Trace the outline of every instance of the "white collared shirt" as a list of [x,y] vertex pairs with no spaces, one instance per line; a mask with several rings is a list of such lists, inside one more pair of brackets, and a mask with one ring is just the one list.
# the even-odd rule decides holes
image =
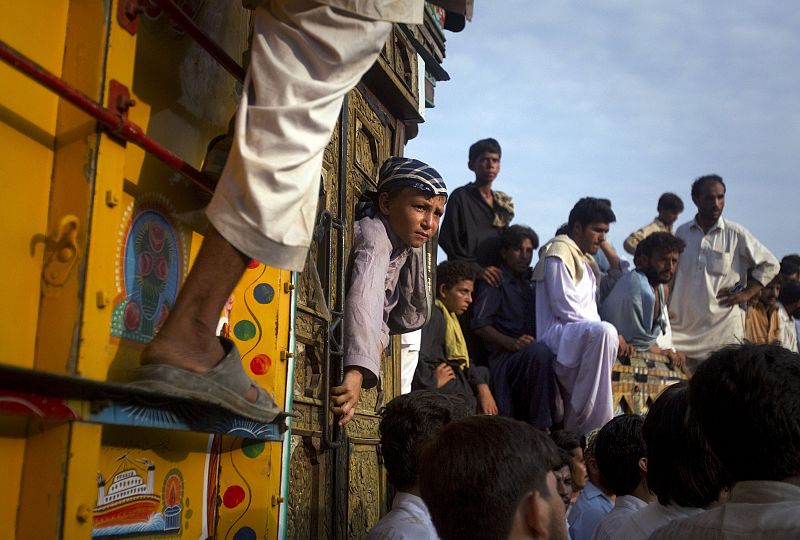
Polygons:
[[682,507],[675,505],[663,505],[656,500],[645,507],[630,515],[622,524],[617,533],[613,536],[614,540],[646,540],[656,530],[673,520],[693,516],[702,513],[705,509],[701,508]]
[[768,481],[741,481],[734,486],[726,503],[689,518],[674,520],[665,526],[655,531],[650,538],[654,540],[711,540],[724,539],[747,540],[795,540],[800,537],[800,487],[786,482]]
[[420,497],[407,492],[398,491],[394,499],[391,510],[368,532],[366,540],[439,540],[426,505]]
[[647,502],[632,495],[617,496],[614,507],[599,523],[592,536],[592,540],[611,540],[622,525],[630,515],[647,506]]
[[786,310],[782,304],[778,303],[778,311],[780,323],[781,335],[781,345],[793,352],[798,352],[798,342],[794,318],[788,314]]
[[672,290],[669,305],[674,347],[691,358],[705,359],[714,351],[724,346],[742,342],[744,335],[745,311],[738,306],[722,307],[716,297],[719,291],[731,288],[738,284],[746,285],[749,270],[753,279],[762,284],[769,283],[778,272],[779,265],[775,256],[746,229],[740,225],[722,218],[705,234],[695,219],[680,226],[675,234],[687,244],[681,255]]

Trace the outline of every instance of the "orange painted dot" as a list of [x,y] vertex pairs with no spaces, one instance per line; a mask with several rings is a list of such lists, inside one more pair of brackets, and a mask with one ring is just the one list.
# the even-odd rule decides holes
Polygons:
[[271,366],[272,361],[267,355],[263,354],[259,354],[252,359],[250,363],[250,368],[253,374],[258,375],[264,375],[268,371]]
[[234,485],[227,488],[223,496],[223,503],[225,507],[229,508],[233,508],[239,505],[244,501],[245,497],[245,492],[242,486]]

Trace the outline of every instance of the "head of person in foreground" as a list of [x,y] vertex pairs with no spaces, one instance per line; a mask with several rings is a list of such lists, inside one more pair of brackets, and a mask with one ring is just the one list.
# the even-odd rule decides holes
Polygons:
[[526,423],[499,416],[476,416],[450,423],[423,453],[420,468],[420,490],[441,540],[471,539],[480,540],[532,539],[538,538],[562,540],[566,538],[565,513],[564,503],[559,495],[553,471],[560,463],[556,446],[547,435]]

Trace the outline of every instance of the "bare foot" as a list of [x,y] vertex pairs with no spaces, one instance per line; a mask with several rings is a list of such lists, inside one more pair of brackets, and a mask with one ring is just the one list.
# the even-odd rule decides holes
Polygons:
[[[198,373],[204,373],[216,366],[224,357],[226,353],[221,343],[214,334],[214,330],[205,328],[196,323],[183,328],[172,327],[169,331],[165,328],[147,345],[142,354],[140,362],[142,365],[153,364],[167,364]],[[258,398],[258,390],[254,383],[247,391],[243,397],[254,404]]]

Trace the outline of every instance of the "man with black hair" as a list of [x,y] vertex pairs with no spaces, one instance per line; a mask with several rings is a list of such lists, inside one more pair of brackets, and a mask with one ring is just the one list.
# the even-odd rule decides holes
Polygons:
[[631,350],[612,324],[600,320],[595,297],[599,279],[599,270],[592,256],[599,248],[609,229],[609,224],[617,220],[609,205],[595,198],[587,197],[578,201],[569,214],[568,226],[569,234],[557,236],[545,245],[532,277],[536,284],[536,309],[537,339],[547,345],[556,355],[554,369],[564,400],[564,429],[584,434],[604,424],[612,415],[611,367],[618,354],[627,355]]
[[657,500],[630,516],[616,534],[616,538],[627,540],[645,540],[656,530],[670,521],[699,514],[725,497],[731,483],[729,477],[709,448],[696,423],[687,419],[689,406],[688,383],[680,382],[667,388],[650,407],[643,425],[643,435],[647,450],[647,486],[657,495]]
[[491,373],[493,391],[500,414],[528,422],[541,429],[548,429],[558,418],[557,388],[553,372],[553,355],[547,346],[535,340],[535,322],[534,293],[530,280],[530,265],[534,251],[538,245],[538,235],[529,227],[514,225],[504,230],[501,240],[502,278],[498,288],[483,282],[479,284],[477,296],[473,309],[472,329],[477,336],[481,338],[489,351],[488,365]]
[[733,487],[725,503],[696,516],[674,521],[656,531],[650,538],[654,540],[674,539],[701,540],[712,538],[760,540],[796,540],[800,535],[800,405],[800,356],[779,346],[746,344],[726,348],[713,353],[696,371],[689,383],[690,418],[697,422],[711,450],[731,477]]
[[634,270],[626,274],[619,280],[600,306],[599,312],[602,319],[613,324],[629,345],[640,351],[647,351],[664,354],[676,365],[682,364],[684,356],[676,352],[670,347],[662,347],[657,344],[657,340],[666,333],[669,324],[665,286],[674,278],[679,258],[685,246],[682,240],[667,232],[654,232],[637,244]]
[[651,223],[630,234],[623,244],[624,249],[631,255],[635,255],[637,246],[640,241],[652,234],[656,232],[661,232],[672,233],[672,227],[679,215],[684,209],[684,204],[680,197],[673,193],[667,192],[662,194],[659,198],[657,206],[658,215]]
[[490,370],[483,366],[475,365],[471,361],[458,319],[471,304],[475,275],[473,267],[464,261],[444,261],[438,265],[436,273],[436,306],[427,325],[422,330],[419,358],[411,385],[412,390],[425,389],[437,389],[442,392],[458,394],[470,403],[473,412],[479,411],[484,414],[498,414],[498,409],[489,385],[490,381]]
[[800,282],[791,280],[786,280],[781,288],[779,296],[779,315],[781,327],[781,342],[784,347],[793,352],[800,352],[798,345],[797,326],[796,324],[800,318]]
[[512,199],[505,193],[491,189],[500,171],[501,157],[501,146],[493,137],[477,141],[470,146],[468,154],[468,167],[475,175],[474,181],[454,190],[449,198],[447,211],[443,220],[438,241],[450,260],[463,260],[473,265],[478,279],[494,286],[499,286],[501,278],[499,254],[499,246],[501,233],[510,223],[515,215]]
[[425,446],[433,440],[444,426],[453,421],[466,417],[472,413],[465,401],[458,396],[444,394],[427,390],[422,390],[399,396],[388,403],[382,410],[380,423],[381,453],[389,480],[397,491],[390,512],[379,521],[368,533],[367,540],[439,540],[426,506],[419,494],[419,470],[421,462],[420,456]]
[[556,430],[551,433],[551,438],[558,447],[568,453],[570,457],[571,485],[572,486],[571,501],[574,501],[585,486],[589,479],[584,454],[585,438],[576,433],[564,430]]
[[647,468],[646,445],[642,435],[643,419],[640,415],[629,414],[615,417],[602,428],[597,436],[596,449],[596,457],[600,472],[611,490],[616,496],[614,507],[599,523],[592,536],[592,540],[608,540],[614,537],[620,527],[631,514],[647,506],[654,498],[648,487],[647,480]]
[[725,204],[726,187],[723,178],[713,174],[700,177],[692,184],[692,199],[697,208],[697,213],[693,220],[680,226],[675,234],[687,244],[681,255],[670,297],[669,310],[674,346],[688,356],[688,366],[692,370],[712,352],[724,346],[742,341],[745,337],[744,312],[738,305],[745,304],[778,274],[778,262],[772,253],[745,228],[721,217]]
[[527,424],[508,418],[492,416],[475,416],[454,422],[444,428],[434,442],[423,452],[419,474],[420,490],[441,540],[476,540],[545,539],[562,540],[566,538],[564,504],[558,493],[553,469],[559,464],[557,448],[546,434]]

